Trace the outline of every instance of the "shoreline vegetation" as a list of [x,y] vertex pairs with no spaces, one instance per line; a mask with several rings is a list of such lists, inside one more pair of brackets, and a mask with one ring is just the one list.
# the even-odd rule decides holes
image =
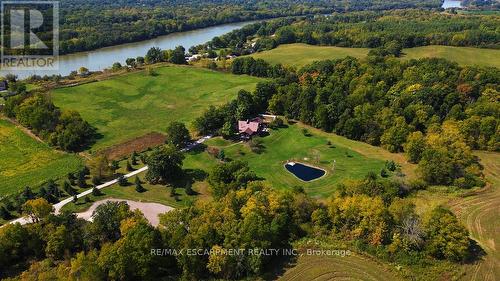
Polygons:
[[[408,1],[403,2],[394,0],[374,1],[358,1],[354,3],[338,0],[323,2],[308,0],[298,2],[292,0],[264,2],[246,1],[211,0],[203,1],[194,0],[184,1],[167,1],[152,0],[145,3],[127,0],[109,1],[90,0],[85,2],[73,0],[62,0],[60,4],[61,15],[60,20],[60,54],[67,54],[79,51],[86,51],[127,42],[135,42],[181,31],[185,31],[220,24],[287,16],[302,16],[306,15],[353,11],[365,9],[378,10],[405,8],[440,9],[441,0]],[[43,36],[51,36],[51,31],[45,31]]]

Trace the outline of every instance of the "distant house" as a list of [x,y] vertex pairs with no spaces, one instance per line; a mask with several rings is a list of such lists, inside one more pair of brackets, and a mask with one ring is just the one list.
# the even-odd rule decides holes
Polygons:
[[238,121],[238,130],[241,137],[247,139],[251,137],[256,134],[260,133],[263,128],[263,119],[259,117],[255,118],[241,121]]
[[202,55],[200,54],[193,54],[195,55],[185,57],[186,60],[190,62],[196,61],[202,58]]
[[4,81],[0,81],[0,92],[7,91],[8,87],[8,83],[5,79]]

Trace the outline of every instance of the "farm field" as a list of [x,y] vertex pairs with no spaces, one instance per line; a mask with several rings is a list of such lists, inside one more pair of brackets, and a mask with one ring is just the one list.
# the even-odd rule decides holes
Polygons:
[[461,270],[463,273],[461,280],[481,280],[494,281],[496,277],[500,275],[500,255],[497,248],[500,242],[498,232],[500,225],[497,218],[500,215],[498,207],[500,203],[500,168],[499,164],[500,153],[481,151],[476,151],[473,153],[479,157],[484,168],[484,172],[488,185],[483,188],[478,188],[472,191],[460,190],[451,190],[447,187],[430,187],[425,190],[420,191],[410,197],[417,207],[417,213],[421,214],[439,205],[447,206],[452,210],[467,228],[470,232],[471,238],[475,240],[484,253],[477,262],[464,264]]
[[281,45],[274,49],[262,52],[256,53],[252,55],[255,59],[259,58],[267,61],[272,64],[280,63],[286,65],[292,65],[298,67],[300,67],[319,60],[334,59],[338,59],[350,56],[358,58],[365,57],[368,53],[369,49],[365,48],[348,48],[328,46],[316,46],[299,43],[282,45]]
[[295,265],[285,270],[284,274],[277,280],[281,281],[317,280],[379,280],[383,281],[388,280],[402,280],[399,276],[391,271],[385,266],[367,258],[355,254],[343,257],[334,255],[328,256],[304,255],[299,257]]
[[[251,55],[255,58],[261,58],[273,64],[278,63],[300,67],[317,60],[336,59],[351,56],[358,58],[365,57],[368,53],[369,49],[361,48],[344,48],[328,46],[317,46],[297,43],[295,44],[280,45],[275,49],[258,53]],[[417,59],[425,57],[433,57],[444,58],[456,62],[461,65],[468,65],[491,66],[500,68],[500,50],[465,47],[440,46],[434,45],[428,46],[404,49],[402,59]]]
[[[260,153],[253,152],[247,143],[234,143],[218,138],[207,141],[206,145],[224,151],[226,158],[234,160],[242,160],[248,162],[250,168],[274,187],[280,189],[288,189],[295,186],[302,186],[307,193],[315,197],[324,198],[331,194],[334,190],[335,185],[348,178],[361,179],[371,171],[379,174],[385,163],[386,159],[366,156],[347,147],[337,140],[338,136],[331,134],[320,135],[311,131],[310,136],[304,135],[300,123],[276,130],[272,130],[269,136],[260,138],[262,142]],[[308,182],[301,181],[283,167],[287,160],[309,164],[326,170],[326,175],[316,180]],[[194,151],[187,154],[184,167],[209,171],[219,162],[206,151]],[[332,145],[327,145],[330,140]],[[332,168],[335,160],[335,168]]]
[[98,128],[99,133],[103,135],[91,149],[98,150],[122,143],[131,139],[142,136],[154,131],[164,131],[170,121],[178,121],[190,123],[211,105],[220,105],[235,97],[240,89],[252,90],[260,79],[256,77],[231,75],[199,68],[176,66],[165,66],[154,69],[157,75],[148,75],[145,71],[117,76],[108,80],[71,87],[55,89],[52,93],[52,97],[55,104],[61,108],[77,110],[89,123]]
[[500,215],[500,211],[498,207],[500,204],[500,154],[494,152],[476,151],[475,154],[480,157],[481,163],[484,167],[484,173],[488,182],[488,186],[470,196],[453,200],[449,204],[451,208],[468,228],[471,233],[471,237],[477,241],[486,254],[483,258],[481,262],[471,265],[471,269],[467,271],[468,280],[479,280],[494,281],[500,274],[500,253],[498,249],[500,242],[500,234],[499,236],[500,224],[498,218]]
[[26,134],[14,125],[6,120],[0,119],[0,197],[17,192],[27,186],[35,188],[49,179],[58,179],[66,176],[68,172],[73,172],[83,166],[83,161],[78,156],[57,151],[45,144],[37,141]]
[[487,66],[500,68],[500,50],[465,47],[439,46],[426,46],[422,47],[419,47],[403,50],[404,54],[402,59],[417,59],[425,57],[431,57],[444,58],[456,62],[460,65],[476,65],[485,67]]

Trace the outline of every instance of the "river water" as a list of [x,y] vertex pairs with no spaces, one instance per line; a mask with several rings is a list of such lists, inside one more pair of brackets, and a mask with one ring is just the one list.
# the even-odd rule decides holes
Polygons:
[[444,2],[442,6],[442,8],[446,9],[449,8],[462,8],[461,1],[457,0],[444,0]]
[[176,46],[181,45],[187,49],[192,46],[204,43],[212,39],[213,37],[222,35],[231,31],[242,27],[255,21],[226,24],[190,31],[174,33],[148,40],[132,43],[123,44],[99,49],[93,51],[74,53],[76,54],[63,55],[59,57],[59,69],[56,71],[40,71],[26,70],[6,71],[0,70],[0,75],[3,76],[9,73],[14,73],[20,78],[25,78],[33,74],[42,75],[50,75],[55,74],[68,75],[71,71],[76,70],[83,66],[92,71],[96,71],[111,67],[112,63],[119,62],[124,64],[126,59],[130,57],[144,56],[151,47],[159,47],[162,49],[172,49]]

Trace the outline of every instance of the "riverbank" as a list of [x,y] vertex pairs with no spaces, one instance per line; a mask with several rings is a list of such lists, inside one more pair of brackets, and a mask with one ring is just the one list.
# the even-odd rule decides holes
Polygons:
[[191,46],[202,44],[207,42],[214,38],[243,27],[257,21],[245,21],[243,22],[231,23],[183,32],[172,33],[147,40],[132,43],[128,43],[101,48],[92,51],[82,52],[58,56],[58,70],[46,71],[21,70],[11,71],[0,70],[0,76],[4,76],[9,73],[13,73],[21,79],[34,75],[44,76],[59,75],[65,76],[78,69],[84,67],[91,71],[101,71],[112,66],[114,62],[119,62],[124,66],[126,58],[135,58],[138,56],[144,56],[151,47],[158,47],[162,49],[172,49],[180,45],[184,46],[187,50]]

